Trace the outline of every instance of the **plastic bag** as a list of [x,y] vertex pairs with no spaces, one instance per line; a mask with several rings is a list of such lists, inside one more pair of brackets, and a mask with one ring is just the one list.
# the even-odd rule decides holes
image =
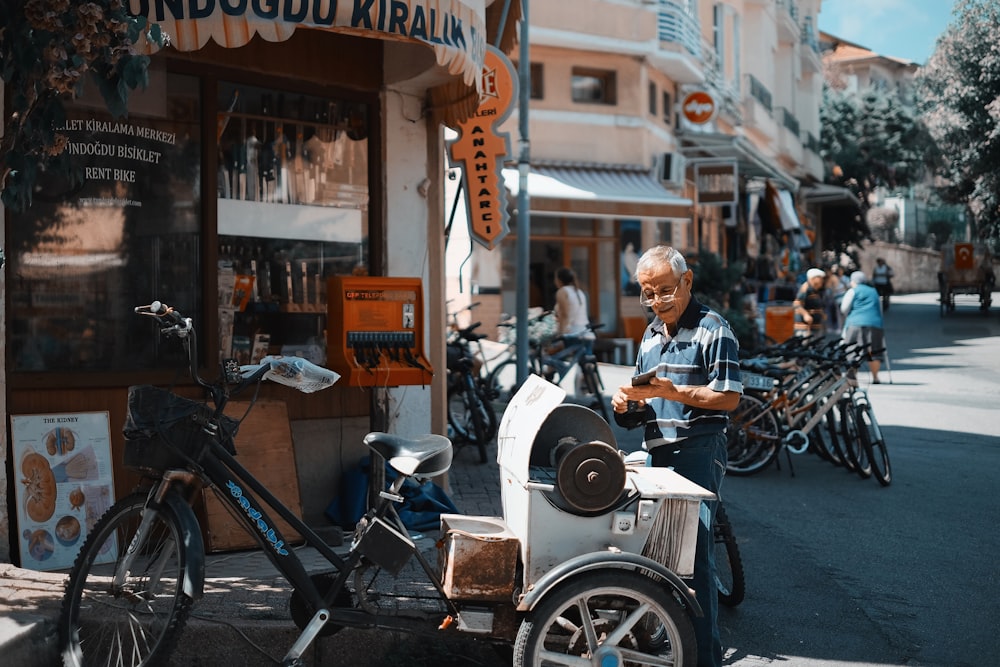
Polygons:
[[264,365],[269,365],[270,369],[263,378],[294,388],[303,393],[312,393],[330,387],[340,379],[340,374],[315,364],[301,357],[281,356],[269,356],[262,358],[260,364],[249,366],[241,366],[241,372],[244,376],[251,375]]

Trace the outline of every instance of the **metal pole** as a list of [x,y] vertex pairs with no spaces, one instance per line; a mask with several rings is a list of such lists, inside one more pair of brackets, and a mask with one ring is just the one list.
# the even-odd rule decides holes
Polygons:
[[529,110],[531,84],[530,73],[529,28],[529,0],[522,0],[522,20],[520,26],[519,65],[519,123],[520,141],[518,162],[519,184],[517,209],[516,282],[516,374],[518,386],[526,380],[529,350],[528,331],[530,239],[530,198],[528,190],[528,177],[530,170]]

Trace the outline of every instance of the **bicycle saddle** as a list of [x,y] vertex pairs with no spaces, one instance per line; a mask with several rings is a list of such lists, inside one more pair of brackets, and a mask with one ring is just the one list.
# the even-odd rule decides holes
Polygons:
[[416,437],[408,437],[380,432],[371,432],[365,436],[363,441],[365,445],[383,457],[390,466],[401,475],[422,478],[434,477],[444,473],[449,469],[453,454],[451,441],[446,437],[434,434],[428,434]]

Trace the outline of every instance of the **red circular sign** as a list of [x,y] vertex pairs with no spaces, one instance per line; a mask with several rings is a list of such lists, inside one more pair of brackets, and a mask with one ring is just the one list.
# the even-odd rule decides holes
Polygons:
[[709,93],[699,90],[690,93],[684,97],[681,107],[684,118],[690,123],[699,125],[707,123],[714,118],[716,110],[716,104],[714,99]]

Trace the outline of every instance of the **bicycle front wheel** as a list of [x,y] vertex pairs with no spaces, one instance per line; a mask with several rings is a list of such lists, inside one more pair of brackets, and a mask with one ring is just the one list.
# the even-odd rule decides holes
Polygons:
[[875,417],[870,403],[865,402],[857,406],[857,425],[865,452],[870,463],[872,474],[882,486],[888,486],[891,482],[891,468],[887,448],[879,426]]
[[871,464],[861,440],[861,436],[858,424],[856,406],[852,399],[848,398],[841,403],[841,414],[842,440],[847,456],[853,464],[853,469],[863,480],[871,476]]
[[448,420],[455,438],[466,443],[476,445],[479,451],[480,462],[484,463],[488,460],[487,445],[495,436],[498,429],[498,423],[495,411],[491,403],[484,398],[476,388],[457,384],[448,391]]
[[[60,651],[65,665],[75,667],[94,665],[152,665],[165,663],[187,619],[193,600],[183,592],[181,583],[185,577],[186,562],[179,520],[169,508],[145,509],[146,494],[136,493],[114,504],[97,523],[78,554],[68,580],[59,620]],[[135,540],[144,512],[155,512],[144,539]],[[133,559],[122,580],[115,581],[129,549]]]
[[731,414],[727,434],[727,472],[738,476],[756,473],[768,466],[776,457],[780,440],[779,426],[774,413],[764,401],[750,394],[743,394],[737,407]]

